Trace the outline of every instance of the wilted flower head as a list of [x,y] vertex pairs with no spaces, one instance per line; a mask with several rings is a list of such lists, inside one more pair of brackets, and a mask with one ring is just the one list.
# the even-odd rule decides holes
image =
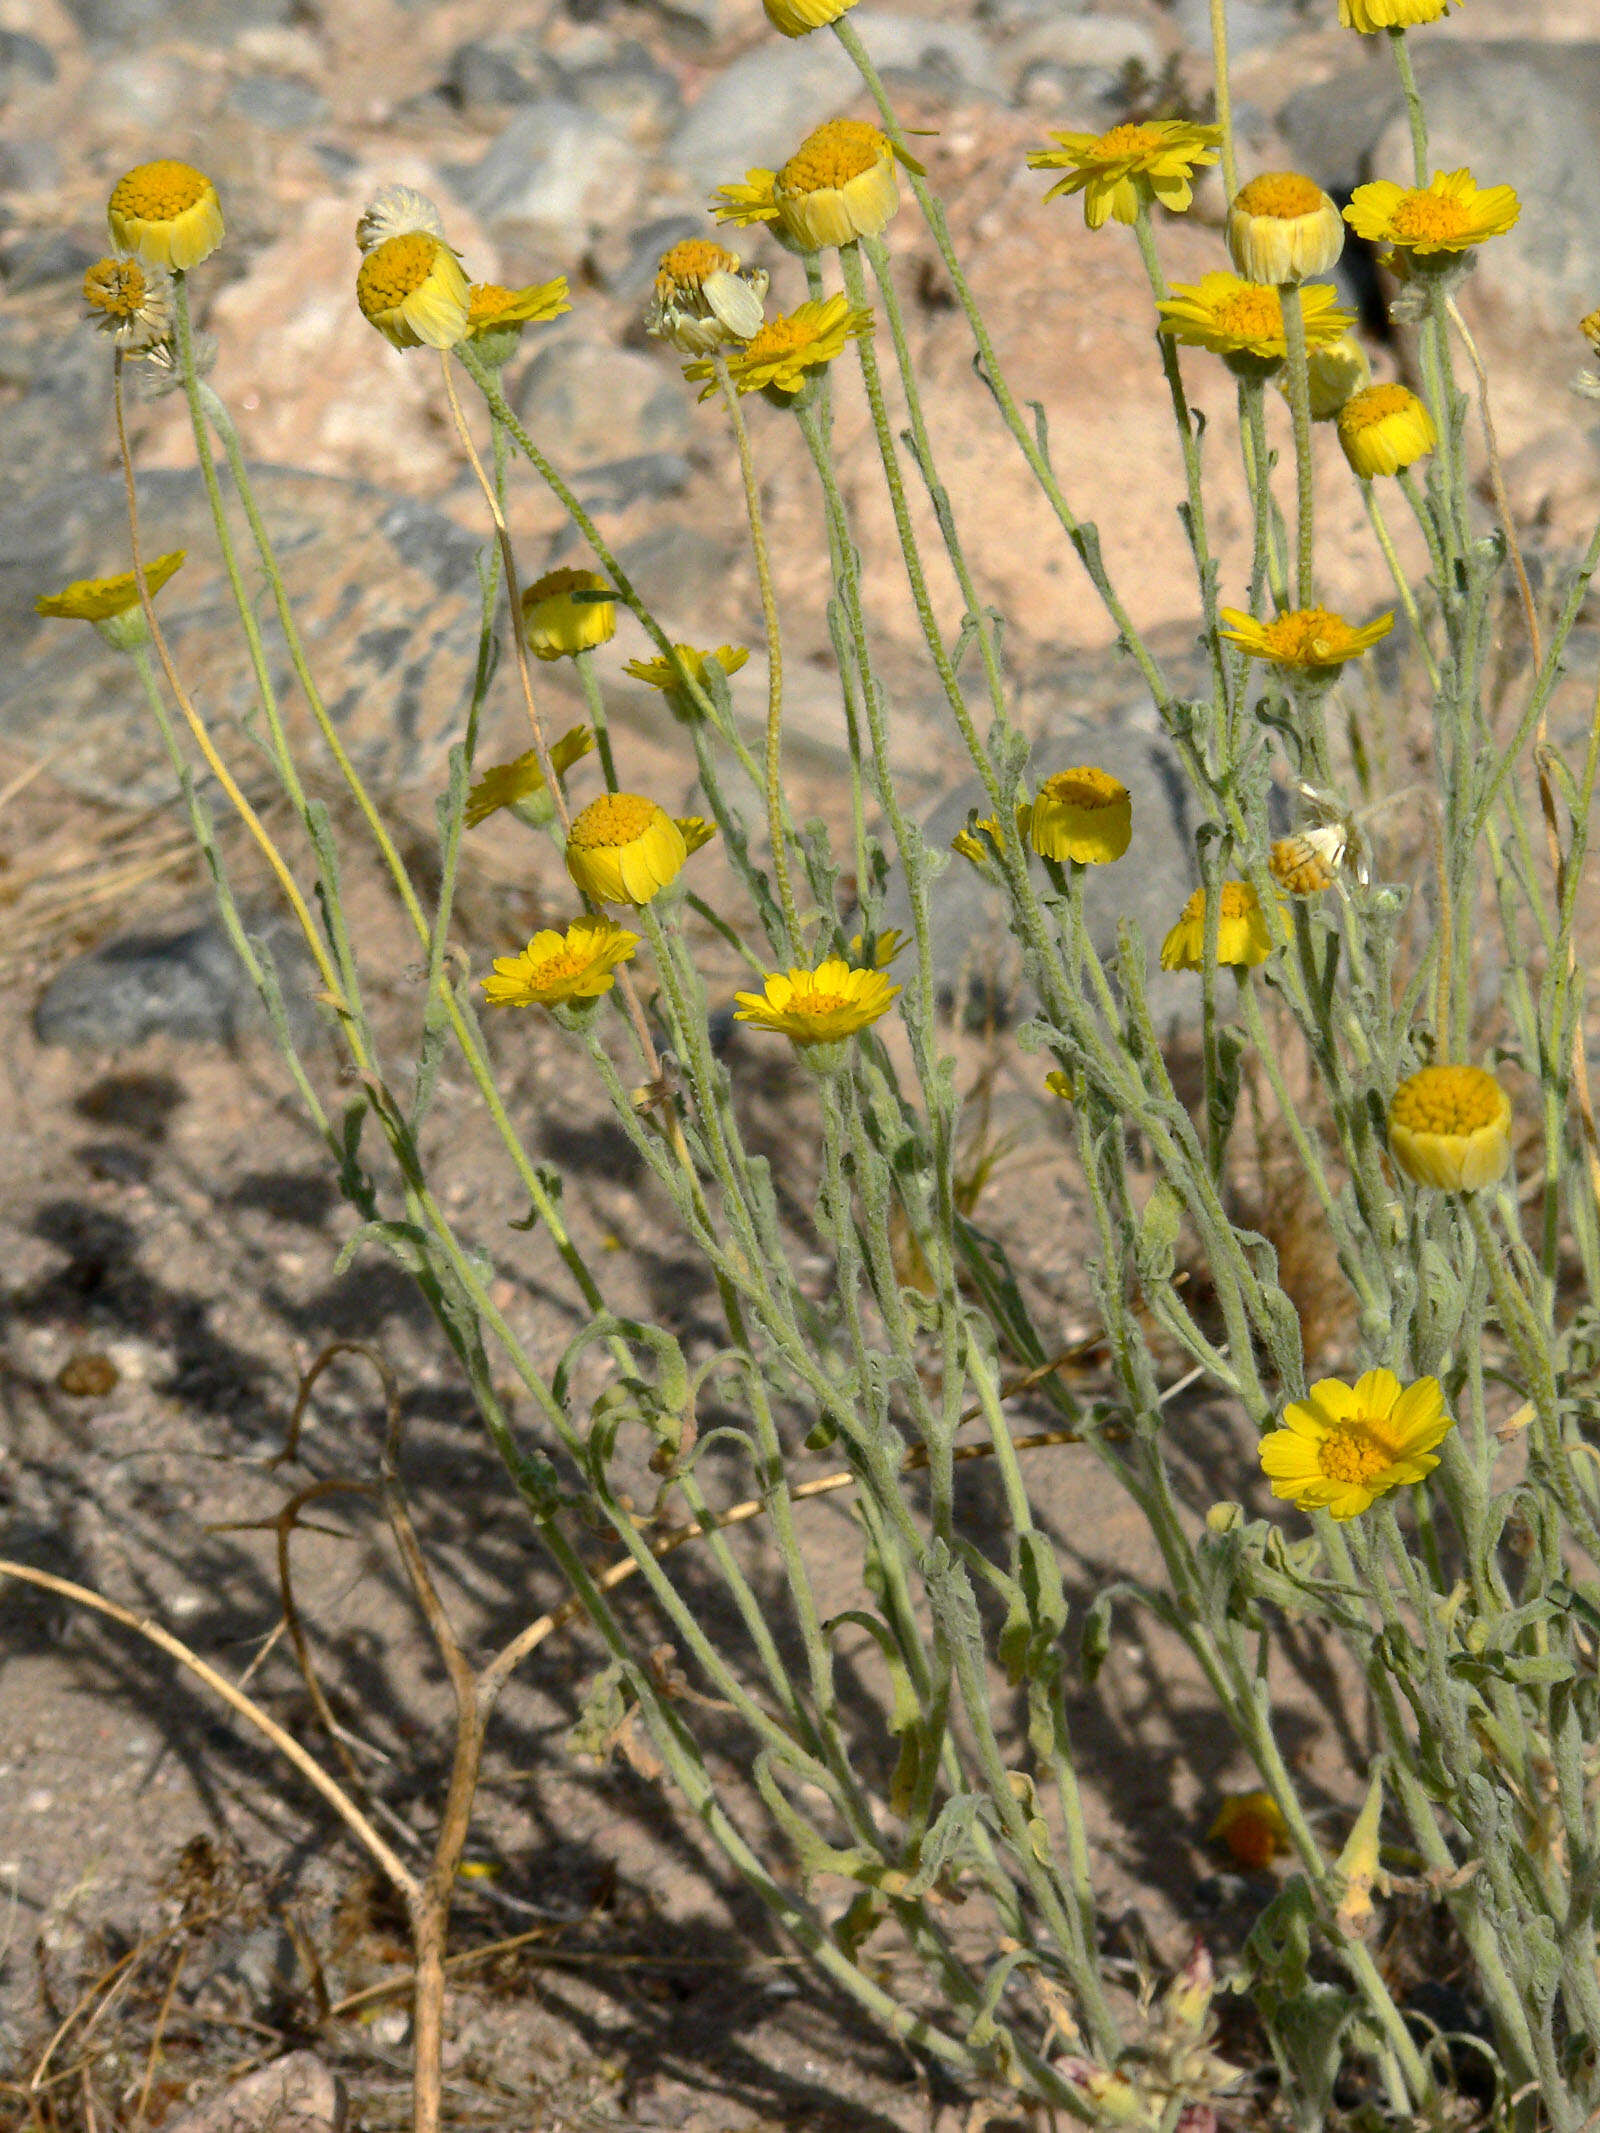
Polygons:
[[644,322],[646,334],[667,340],[682,353],[701,357],[731,344],[749,341],[760,329],[769,277],[763,268],[743,268],[736,254],[709,240],[691,238],[671,247],[661,258]]
[[382,187],[363,211],[356,224],[356,241],[363,254],[392,238],[420,232],[442,240],[445,234],[443,219],[436,204],[422,192],[401,184],[392,184]]
[[[1262,963],[1272,952],[1274,943],[1254,887],[1233,879],[1219,885],[1218,964],[1243,968]],[[1159,960],[1164,971],[1203,969],[1207,908],[1206,890],[1202,887],[1192,893],[1177,924],[1167,933]]]
[[107,257],[96,262],[84,275],[83,292],[91,323],[114,336],[117,346],[129,354],[141,354],[170,337],[175,323],[171,279],[163,269],[146,265],[134,257]]
[[1460,0],[1339,0],[1339,22],[1364,34],[1431,22],[1440,18]]
[[838,19],[855,4],[855,0],[764,0],[765,11],[772,25],[787,37],[796,38]]

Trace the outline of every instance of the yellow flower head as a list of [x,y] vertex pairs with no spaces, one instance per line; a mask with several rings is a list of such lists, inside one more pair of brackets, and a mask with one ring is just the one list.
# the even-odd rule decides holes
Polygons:
[[607,793],[590,803],[573,822],[565,854],[568,871],[581,891],[596,901],[643,906],[676,878],[687,858],[686,840],[677,823],[651,799],[630,793]]
[[[131,572],[103,579],[74,581],[55,593],[37,598],[34,611],[43,617],[84,620],[94,622],[110,620],[140,607],[137,579]],[[146,583],[152,595],[168,582],[185,561],[186,551],[173,551],[157,557],[145,566]]]
[[[843,293],[823,299],[806,302],[793,313],[770,318],[743,349],[725,359],[731,381],[740,395],[760,390],[792,396],[807,383],[807,373],[821,368],[841,354],[851,338],[872,332],[872,313],[852,308]],[[685,366],[686,379],[707,382],[700,398],[705,399],[717,390],[713,364],[708,359]]]
[[616,611],[613,590],[602,576],[591,570],[563,566],[545,574],[524,589],[521,598],[522,633],[527,646],[540,660],[549,661],[587,651],[609,640],[616,632]]
[[418,230],[385,239],[364,255],[357,277],[357,301],[364,316],[395,347],[401,350],[423,345],[445,350],[459,344],[468,333],[470,294],[464,272],[454,250],[429,232]]
[[118,346],[128,353],[139,354],[170,337],[175,323],[171,280],[162,269],[145,265],[133,257],[106,257],[93,264],[85,273],[82,289],[91,322],[99,329],[114,335]]
[[1512,1109],[1509,1096],[1492,1074],[1473,1066],[1435,1065],[1417,1071],[1398,1084],[1388,1112],[1390,1146],[1398,1166],[1415,1181],[1445,1191],[1474,1191],[1497,1181],[1509,1162]]
[[[498,811],[535,798],[546,790],[536,752],[531,750],[508,762],[488,768],[469,790],[464,816],[465,826],[474,827]],[[571,729],[550,746],[550,761],[558,779],[594,747],[594,737],[589,727],[581,725]]]
[[1110,216],[1129,226],[1137,220],[1139,207],[1158,203],[1171,212],[1182,212],[1191,205],[1194,170],[1216,163],[1222,128],[1170,119],[1121,124],[1100,135],[1083,132],[1052,133],[1056,148],[1028,152],[1029,167],[1068,171],[1044,196],[1046,200],[1083,191],[1086,226],[1098,230]]
[[733,343],[748,342],[760,329],[769,277],[763,268],[743,269],[737,255],[710,240],[695,238],[676,243],[661,258],[644,322],[646,334],[667,340],[682,353],[701,357]]
[[1249,1871],[1259,1872],[1292,1849],[1289,1828],[1273,1796],[1264,1790],[1255,1790],[1225,1797],[1208,1834],[1209,1841],[1222,1843],[1237,1865]]
[[[1183,344],[1202,347],[1229,360],[1231,365],[1257,376],[1282,364],[1287,354],[1281,299],[1278,289],[1217,270],[1195,285],[1174,284],[1172,294],[1158,303],[1162,333]],[[1301,290],[1301,301],[1308,349],[1321,349],[1342,340],[1353,323],[1353,314],[1338,310],[1336,290],[1329,284],[1316,284]]]
[[876,935],[869,956],[865,934],[859,933],[852,936],[849,945],[850,953],[861,967],[881,970],[889,967],[910,944],[910,937],[895,928],[889,928]]
[[1422,1378],[1403,1390],[1394,1373],[1382,1368],[1364,1374],[1353,1387],[1333,1378],[1312,1384],[1306,1400],[1286,1406],[1282,1426],[1262,1437],[1258,1455],[1275,1497],[1297,1503],[1306,1510],[1324,1509],[1341,1522],[1365,1512],[1380,1494],[1421,1480],[1439,1464],[1436,1447],[1455,1424],[1444,1410],[1443,1390],[1435,1377]]
[[[1001,845],[1001,833],[998,820],[992,816],[979,819],[969,815],[969,823],[952,839],[951,850],[978,867],[987,864]],[[1026,804],[1018,809],[1019,832],[1027,834],[1026,824],[1031,820],[1031,806]],[[993,850],[984,841],[984,834],[993,839]]]
[[1339,20],[1341,25],[1365,34],[1431,22],[1440,18],[1460,0],[1339,0]]
[[[1275,946],[1255,891],[1247,882],[1227,881],[1220,885],[1220,917],[1217,952],[1219,965],[1250,967],[1265,961]],[[1160,957],[1161,967],[1166,971],[1199,970],[1203,968],[1206,921],[1206,893],[1203,887],[1192,893],[1178,922],[1165,938]]]
[[1352,469],[1363,479],[1399,473],[1436,448],[1439,436],[1427,407],[1411,390],[1397,383],[1383,383],[1353,393],[1336,416],[1339,439]]
[[[1351,332],[1324,346],[1311,344],[1308,324],[1308,379],[1310,411],[1313,421],[1333,420],[1348,399],[1371,382],[1371,365],[1364,348]],[[1287,399],[1287,380],[1280,376],[1279,387]],[[1306,288],[1302,292],[1303,306],[1312,292]]]
[[717,833],[715,824],[698,816],[674,817],[676,825],[683,837],[687,856],[691,855],[713,840]]
[[493,973],[482,981],[486,1000],[493,1005],[543,1005],[594,999],[613,988],[615,966],[633,957],[640,937],[603,917],[583,916],[574,921],[563,934],[550,929],[536,934],[521,954],[494,960]]
[[1273,878],[1288,895],[1306,898],[1332,887],[1349,845],[1346,832],[1336,824],[1326,824],[1293,833],[1271,845],[1268,864]]
[[1504,184],[1480,189],[1467,168],[1435,173],[1426,188],[1406,188],[1385,179],[1357,187],[1343,216],[1357,234],[1370,242],[1392,245],[1414,264],[1436,263],[1514,227],[1522,207],[1514,188]]
[[878,128],[862,120],[837,118],[814,130],[776,175],[774,191],[783,228],[796,244],[809,252],[841,246],[863,236],[875,236],[883,230],[900,205],[893,145]]
[[113,243],[147,264],[186,272],[209,256],[224,239],[224,221],[216,188],[205,174],[187,164],[172,160],[160,160],[135,167],[118,181],[108,201],[108,220]]
[[855,0],[764,0],[766,15],[773,26],[786,37],[797,38],[814,29],[834,22],[855,4]]
[[[643,683],[662,692],[675,717],[687,722],[698,715],[695,701],[686,688],[672,660],[664,655],[651,660],[637,660],[626,663],[624,672]],[[693,681],[704,687],[707,666],[716,666],[726,677],[741,669],[749,659],[749,650],[725,645],[713,651],[700,651],[686,644],[674,644],[673,650]]]
[[398,184],[382,187],[358,218],[355,233],[359,249],[365,254],[392,237],[422,232],[443,240],[445,233],[443,219],[437,206],[428,196],[413,188]]
[[1282,613],[1265,624],[1240,611],[1226,608],[1220,610],[1223,637],[1257,658],[1312,673],[1334,670],[1360,655],[1392,630],[1394,618],[1390,613],[1358,629],[1336,613],[1319,607]]
[[1239,272],[1253,282],[1278,285],[1295,284],[1331,268],[1341,256],[1345,232],[1339,211],[1329,196],[1309,178],[1293,171],[1261,174],[1242,187],[1230,205],[1226,232],[1229,251]]
[[776,172],[763,168],[751,168],[746,171],[745,182],[728,184],[717,189],[713,196],[712,209],[717,220],[738,226],[769,225],[778,222],[781,211],[775,192]]
[[474,339],[508,329],[519,329],[529,323],[546,323],[572,310],[566,276],[559,276],[544,284],[513,289],[494,284],[471,284],[468,293],[468,337]]
[[788,1037],[799,1046],[829,1043],[853,1035],[884,1015],[901,989],[877,969],[852,969],[842,958],[832,957],[813,971],[799,968],[766,976],[763,993],[737,993],[735,1018]]
[[1019,814],[1019,828],[1039,855],[1052,861],[1097,864],[1119,860],[1127,850],[1131,837],[1131,800],[1126,786],[1103,770],[1085,766],[1056,773],[1045,780],[1031,807]]
[[1600,308],[1583,317],[1579,322],[1579,329],[1583,334],[1594,352],[1600,356]]

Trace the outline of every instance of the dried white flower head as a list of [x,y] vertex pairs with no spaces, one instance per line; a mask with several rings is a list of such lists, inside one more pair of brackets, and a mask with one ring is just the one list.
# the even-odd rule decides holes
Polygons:
[[428,196],[413,188],[398,183],[381,188],[364,210],[356,224],[356,240],[362,252],[367,253],[390,238],[421,231],[441,240],[444,236],[444,223],[438,207]]

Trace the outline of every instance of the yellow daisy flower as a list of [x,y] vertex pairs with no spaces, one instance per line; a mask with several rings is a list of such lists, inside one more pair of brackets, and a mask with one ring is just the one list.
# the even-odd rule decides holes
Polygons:
[[[651,660],[636,660],[625,663],[624,672],[639,681],[662,692],[675,716],[686,723],[698,715],[694,701],[688,693],[672,660],[664,655]],[[673,650],[694,681],[704,687],[707,666],[716,665],[726,677],[739,670],[749,661],[749,650],[724,645],[713,651],[700,651],[686,644],[674,644]]]
[[1310,672],[1334,669],[1357,657],[1392,630],[1395,616],[1388,614],[1358,629],[1336,613],[1319,607],[1285,612],[1265,624],[1236,609],[1221,608],[1222,636],[1256,658]]
[[[546,789],[535,751],[530,750],[509,762],[489,767],[470,787],[463,819],[467,827],[474,827],[501,809],[535,798]],[[558,779],[595,746],[593,733],[586,725],[578,725],[556,740],[549,749],[550,760]]]
[[1293,833],[1271,845],[1268,864],[1274,880],[1290,896],[1309,897],[1333,886],[1349,845],[1345,831],[1333,823]]
[[[1252,967],[1266,960],[1274,946],[1256,891],[1247,882],[1227,881],[1220,885],[1220,919],[1218,939],[1218,966]],[[1203,968],[1206,919],[1206,893],[1203,887],[1192,893],[1178,922],[1166,936],[1159,960],[1164,971],[1199,970]]]
[[1251,281],[1276,285],[1295,284],[1330,269],[1341,256],[1345,235],[1343,221],[1333,200],[1312,180],[1295,171],[1259,174],[1240,189],[1230,206],[1226,228],[1227,245],[1238,271]]
[[1509,1164],[1512,1109],[1509,1096],[1493,1075],[1478,1067],[1459,1065],[1431,1065],[1412,1074],[1399,1084],[1390,1103],[1388,1115],[1390,1148],[1400,1169],[1416,1182],[1445,1191],[1474,1191],[1497,1181]]
[[1436,21],[1460,0],[1339,0],[1339,22],[1364,34]]
[[1261,1871],[1276,1858],[1292,1851],[1290,1833],[1283,1814],[1271,1794],[1263,1790],[1255,1790],[1225,1797],[1208,1834],[1208,1841],[1222,1843],[1237,1865],[1249,1871]]
[[631,793],[607,793],[590,803],[573,822],[565,854],[568,871],[580,890],[595,901],[644,905],[674,880],[688,858],[685,836],[675,821],[651,799]]
[[737,993],[734,1018],[788,1037],[800,1047],[829,1043],[857,1033],[883,1015],[901,989],[878,970],[853,969],[840,957],[826,959],[815,971],[799,968],[766,976],[763,993]]
[[644,323],[646,334],[667,340],[684,355],[705,356],[732,343],[748,342],[761,328],[769,276],[763,268],[743,269],[737,255],[710,240],[694,238],[676,244],[661,257]]
[[357,277],[357,300],[364,317],[399,350],[425,345],[439,349],[454,347],[468,335],[470,291],[458,257],[448,245],[428,232],[419,230],[385,239],[364,255]]
[[167,273],[131,257],[107,257],[96,262],[86,272],[81,288],[91,321],[98,329],[113,334],[119,347],[129,354],[138,354],[171,337],[174,324],[172,285]]
[[494,959],[493,974],[483,980],[484,995],[490,1005],[543,1005],[595,999],[614,987],[614,967],[632,958],[641,938],[605,917],[580,916],[563,934],[549,929],[536,934],[519,955]]
[[615,635],[616,611],[613,591],[604,577],[590,569],[563,567],[546,573],[523,590],[521,601],[523,635],[528,648],[544,662],[592,649]]
[[[1310,411],[1313,421],[1333,420],[1349,398],[1371,382],[1371,365],[1364,348],[1351,332],[1325,346],[1311,345],[1308,332],[1308,379]],[[1279,377],[1279,390],[1288,398],[1287,380]],[[1312,291],[1302,289],[1303,307]]]
[[1051,861],[1096,864],[1113,862],[1124,856],[1131,839],[1131,800],[1127,788],[1104,770],[1086,766],[1060,771],[1047,778],[1029,808],[1019,811],[1019,829],[1039,855]]
[[1420,1481],[1440,1463],[1435,1449],[1455,1423],[1445,1411],[1442,1389],[1437,1378],[1424,1377],[1403,1390],[1393,1372],[1383,1369],[1366,1372],[1353,1387],[1333,1378],[1313,1383],[1305,1401],[1288,1404],[1281,1427],[1262,1437],[1258,1455],[1275,1497],[1296,1503],[1306,1510],[1324,1509],[1341,1522],[1365,1512],[1378,1497],[1396,1487]]
[[1217,163],[1222,128],[1176,120],[1153,120],[1140,123],[1123,123],[1100,135],[1084,132],[1052,132],[1055,148],[1028,152],[1027,161],[1031,168],[1063,169],[1069,172],[1044,195],[1047,200],[1083,191],[1086,226],[1098,230],[1110,216],[1129,226],[1136,221],[1139,207],[1158,203],[1171,212],[1185,211],[1191,204],[1194,170]]
[[113,244],[151,266],[187,271],[204,260],[220,245],[226,230],[216,188],[206,174],[183,162],[163,159],[138,166],[119,179],[108,201],[108,221]]
[[551,321],[571,310],[567,277],[559,276],[546,283],[513,289],[494,284],[470,284],[468,294],[468,338],[475,338],[503,329]]
[[1509,184],[1479,188],[1468,168],[1434,174],[1426,188],[1406,188],[1385,179],[1357,187],[1343,216],[1354,231],[1368,242],[1391,244],[1412,263],[1424,266],[1441,262],[1514,227],[1522,211],[1518,195]]
[[[807,381],[807,373],[822,367],[842,353],[850,339],[872,332],[872,313],[852,308],[843,293],[831,297],[802,304],[794,313],[771,318],[742,350],[725,358],[730,379],[740,395],[760,390],[787,395],[796,394]],[[703,401],[717,390],[713,364],[704,360],[685,366],[685,379],[707,382],[700,396]]]
[[1436,448],[1439,436],[1427,406],[1405,386],[1393,382],[1371,386],[1350,396],[1336,417],[1339,439],[1352,469],[1364,480],[1399,473]]
[[[137,580],[132,572],[106,578],[73,581],[56,593],[37,597],[34,610],[42,617],[84,620],[94,622],[110,620],[140,607]],[[145,568],[146,581],[152,596],[165,585],[185,562],[186,551],[171,551],[152,560]]]
[[838,19],[855,4],[855,0],[764,0],[765,11],[771,24],[781,33],[790,38],[796,38]]
[[[1280,290],[1222,271],[1214,271],[1194,285],[1174,284],[1171,295],[1157,303],[1162,320],[1158,331],[1183,344],[1202,347],[1227,359],[1231,365],[1256,375],[1282,364],[1287,355]],[[1346,336],[1354,315],[1337,309],[1337,292],[1329,284],[1315,284],[1300,291],[1308,349],[1329,346]]]
[[893,144],[878,128],[862,120],[837,118],[814,130],[776,175],[774,193],[784,231],[802,248],[811,252],[839,246],[881,233],[900,205]]
[[684,840],[686,855],[691,855],[714,839],[717,833],[716,824],[698,816],[673,818]]
[[779,220],[781,212],[776,196],[776,172],[763,168],[751,168],[746,171],[744,183],[729,184],[716,189],[712,202],[712,210],[717,220],[742,227],[774,224]]

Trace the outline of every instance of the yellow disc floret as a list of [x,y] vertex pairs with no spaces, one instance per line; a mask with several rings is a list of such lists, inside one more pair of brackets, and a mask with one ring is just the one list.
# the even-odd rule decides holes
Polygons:
[[1435,173],[1426,188],[1403,188],[1390,181],[1375,181],[1356,188],[1343,218],[1368,242],[1392,244],[1413,266],[1447,265],[1453,256],[1511,229],[1519,219],[1522,203],[1509,184],[1480,188],[1466,167],[1455,171]]

